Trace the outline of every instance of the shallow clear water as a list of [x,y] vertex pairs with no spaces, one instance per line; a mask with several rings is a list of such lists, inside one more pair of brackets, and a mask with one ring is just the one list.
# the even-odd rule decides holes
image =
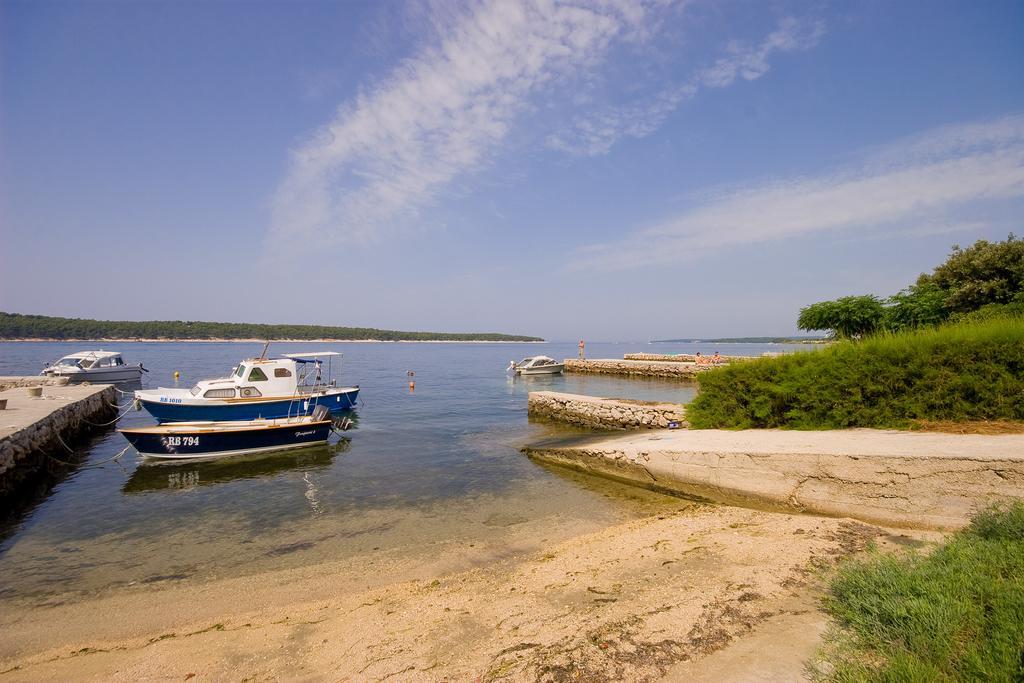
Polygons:
[[[517,447],[556,428],[527,423],[526,393],[540,389],[649,400],[688,402],[695,387],[680,382],[577,375],[510,379],[503,371],[510,359],[539,354],[560,358],[576,356],[575,344],[279,344],[271,347],[274,354],[333,348],[345,352],[340,383],[362,386],[357,428],[336,445],[280,454],[198,463],[142,464],[132,451],[118,461],[91,467],[117,454],[127,443],[112,427],[78,447],[86,459],[40,501],[6,519],[0,532],[0,599],[37,600],[64,592],[98,593],[119,586],[257,572],[385,550],[429,551],[455,541],[499,547],[517,532],[538,530],[554,539],[680,503],[662,496],[538,465],[519,454]],[[131,363],[142,361],[151,372],[144,377],[147,386],[174,386],[173,371],[181,372],[180,385],[227,373],[240,359],[260,354],[260,343],[108,343]],[[96,345],[88,343],[0,343],[0,375],[36,374],[46,362]],[[695,350],[691,345],[588,344],[588,357],[614,358],[633,351],[683,352]],[[726,353],[753,355],[785,348],[775,345],[730,345]],[[118,426],[151,424],[148,413],[129,411]],[[415,391],[409,391],[407,370],[415,371]]]

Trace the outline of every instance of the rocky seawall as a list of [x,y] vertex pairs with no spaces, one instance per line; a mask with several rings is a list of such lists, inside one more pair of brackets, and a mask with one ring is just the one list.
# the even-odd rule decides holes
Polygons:
[[623,360],[649,361],[670,362],[684,362],[693,363],[697,358],[691,354],[664,354],[642,353],[630,353],[623,356]]
[[608,359],[581,360],[576,359],[565,359],[565,372],[599,374],[676,379],[693,379],[697,373],[712,369],[713,365],[700,365],[690,362],[668,361],[648,361]]
[[[0,392],[0,400],[6,399],[8,405],[0,413],[0,501],[16,495],[21,487],[38,475],[53,469],[55,457],[58,461],[73,461],[75,457],[65,446],[73,447],[76,441],[116,416],[116,393],[113,385],[71,386],[54,386],[39,382],[37,378],[23,378],[26,383],[14,382],[14,387]],[[45,386],[41,397],[30,397],[25,386]],[[3,378],[9,388],[13,378]]]
[[[642,353],[630,353],[623,356],[624,360],[671,362],[696,363],[696,356],[691,354],[664,354]],[[755,358],[751,356],[723,356],[719,358],[726,363],[731,361],[746,360],[751,360]],[[706,360],[711,358],[711,356],[706,355],[702,357]]]
[[649,402],[621,399],[602,398],[580,395],[545,391],[541,392],[530,392],[528,398],[528,412],[530,417],[557,421],[584,427],[612,430],[645,429],[667,428],[673,423],[682,428],[687,426],[684,406],[680,404]]

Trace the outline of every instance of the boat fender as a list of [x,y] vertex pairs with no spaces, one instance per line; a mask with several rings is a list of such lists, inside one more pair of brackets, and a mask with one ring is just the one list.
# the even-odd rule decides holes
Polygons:
[[135,398],[133,406],[135,411],[140,411],[142,410],[142,406],[141,401],[137,398]]

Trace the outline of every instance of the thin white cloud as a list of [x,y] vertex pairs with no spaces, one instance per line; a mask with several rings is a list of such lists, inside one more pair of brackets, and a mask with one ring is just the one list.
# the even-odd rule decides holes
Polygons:
[[579,248],[571,262],[575,268],[624,269],[692,260],[714,249],[786,239],[824,231],[887,226],[908,231],[946,219],[950,212],[980,203],[1024,196],[1024,116],[1016,115],[993,121],[937,129],[882,150],[857,167],[842,169],[820,177],[790,179],[733,190],[650,228],[638,230],[620,241]]
[[802,21],[788,16],[780,22],[778,28],[756,45],[733,41],[726,48],[726,54],[685,82],[662,89],[658,94],[645,101],[626,106],[607,106],[587,115],[577,117],[567,128],[549,136],[546,141],[547,147],[581,156],[595,156],[608,153],[614,144],[624,137],[643,138],[658,129],[664,121],[682,102],[695,96],[701,88],[722,88],[730,86],[739,79],[750,81],[764,76],[770,69],[769,58],[775,53],[810,49],[817,45],[825,31],[824,23],[818,20]]
[[506,136],[515,116],[527,106],[527,96],[556,80],[600,62],[614,40],[628,40],[642,34],[658,0],[604,0],[585,7],[540,0],[517,2],[491,0],[475,4],[467,11],[438,10],[428,19],[439,27],[438,39],[398,67],[388,78],[340,109],[336,117],[293,153],[290,167],[273,200],[272,236],[292,237],[313,236],[358,241],[372,238],[381,227],[414,215],[458,176],[480,167]]
[[603,107],[594,113],[576,118],[568,128],[548,136],[545,143],[549,148],[579,156],[596,156],[608,153],[616,142],[625,137],[642,138],[654,132],[683,100],[693,96],[697,90],[696,86],[686,85],[667,89],[645,102],[623,107]]
[[767,36],[759,45],[751,46],[736,42],[729,45],[727,55],[717,60],[715,64],[698,75],[698,81],[703,85],[710,87],[725,87],[732,84],[739,78],[746,80],[755,80],[765,75],[770,69],[768,59],[774,52],[786,52],[809,49],[817,45],[825,30],[824,23],[820,21],[801,21],[790,16],[781,21],[778,28]]

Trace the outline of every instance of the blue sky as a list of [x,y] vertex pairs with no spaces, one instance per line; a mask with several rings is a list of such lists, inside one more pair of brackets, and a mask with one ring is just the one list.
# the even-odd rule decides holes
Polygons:
[[1024,181],[1024,4],[1017,2],[511,2],[93,2],[3,2],[0,11],[0,310],[111,319],[188,319],[336,324],[406,329],[504,331],[561,339],[625,340],[793,333],[800,306],[850,293],[892,294],[944,259],[952,245],[1023,233]]

